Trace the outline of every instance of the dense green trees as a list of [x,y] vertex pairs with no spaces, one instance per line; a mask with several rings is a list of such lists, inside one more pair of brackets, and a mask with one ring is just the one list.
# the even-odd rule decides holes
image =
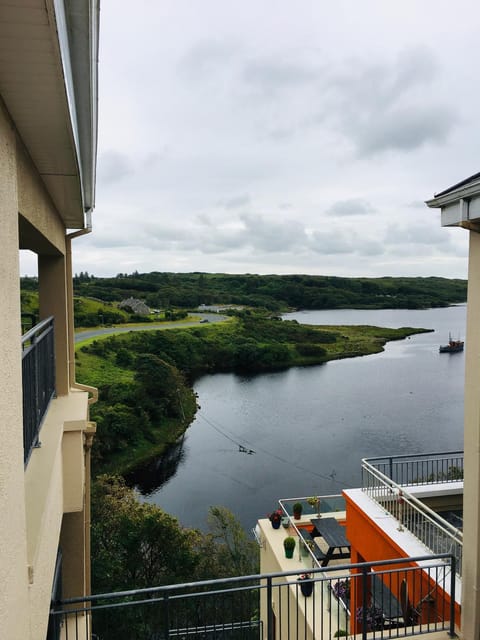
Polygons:
[[268,308],[272,311],[289,307],[309,309],[342,308],[421,308],[442,306],[466,301],[466,281],[433,277],[425,278],[343,278],[331,276],[289,275],[284,276],[247,274],[241,275],[198,273],[167,273],[154,272],[143,274],[120,274],[115,278],[75,277],[74,282],[76,294],[113,301],[118,301],[130,296],[142,298],[153,308],[167,308],[171,306],[190,308],[203,304],[226,303]]
[[[103,475],[97,478],[92,491],[92,519],[91,532],[92,554],[92,584],[94,593],[139,589],[171,584],[257,573],[259,569],[258,546],[250,540],[235,517],[224,507],[211,507],[207,518],[211,531],[206,533],[182,527],[177,520],[155,505],[138,502],[133,490],[128,488],[121,478]],[[165,612],[161,604],[123,608],[120,616],[117,610],[100,610],[93,615],[94,631],[106,640],[128,637],[132,640],[154,636],[165,623]],[[184,602],[182,615],[187,615],[190,622],[195,618],[198,626],[214,619],[208,604],[199,608],[193,603]],[[242,598],[242,615],[248,618],[254,615],[259,603],[254,597]],[[230,607],[227,612],[230,617],[235,612]]]

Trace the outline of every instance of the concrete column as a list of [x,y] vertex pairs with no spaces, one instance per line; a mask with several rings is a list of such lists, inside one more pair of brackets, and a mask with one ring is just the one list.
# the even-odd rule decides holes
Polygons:
[[19,271],[18,201],[17,192],[15,135],[0,105],[0,279],[2,295],[2,311],[0,317],[0,377],[2,388],[0,399],[1,432],[0,445],[0,511],[2,518],[0,529],[0,622],[1,636],[7,638],[28,638],[28,578],[24,486],[23,441],[20,300]]
[[67,395],[70,389],[69,370],[69,334],[68,325],[69,321],[67,293],[67,266],[65,256],[61,255],[40,255],[38,261],[39,293],[40,319],[51,316],[55,317],[55,350],[56,372],[56,386],[57,396]]
[[464,522],[463,532],[464,538],[462,572],[462,634],[465,639],[480,639],[480,550],[479,546],[480,530],[480,362],[480,233],[470,232],[468,292],[465,375],[464,462],[465,467],[463,512]]
[[62,550],[63,559],[62,584],[62,598],[78,597],[86,594],[86,576],[85,569],[86,565],[85,530],[85,510],[80,512],[63,514],[62,529],[60,539],[60,546]]

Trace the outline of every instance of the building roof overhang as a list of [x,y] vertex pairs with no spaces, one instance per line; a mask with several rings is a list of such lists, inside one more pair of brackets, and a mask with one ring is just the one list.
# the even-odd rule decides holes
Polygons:
[[435,195],[434,198],[426,201],[427,206],[441,209],[441,222],[442,226],[459,226],[467,228],[473,226],[480,225],[480,172],[469,177]]
[[0,1],[0,94],[27,152],[35,165],[66,228],[79,229],[85,226],[84,214],[94,207],[97,139],[97,79],[99,7],[98,0],[32,0],[9,3]]

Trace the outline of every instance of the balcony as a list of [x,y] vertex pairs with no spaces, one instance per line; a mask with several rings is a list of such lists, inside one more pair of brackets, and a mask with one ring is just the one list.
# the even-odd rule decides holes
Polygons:
[[451,552],[456,558],[456,570],[460,577],[462,572],[463,536],[462,532],[463,496],[463,451],[443,454],[430,454],[366,459],[362,460],[362,491],[398,521],[398,531],[408,530],[433,553]]
[[[306,568],[266,574],[97,595],[82,599],[72,599],[58,603],[52,609],[49,639],[88,640],[93,632],[101,640],[115,640],[119,638],[161,640],[172,638],[251,640],[266,639],[325,640],[338,637],[359,637],[392,638],[439,632],[454,634],[455,602],[454,558],[446,554],[428,558],[428,567],[410,566],[410,562],[427,560],[419,558],[310,569],[308,581],[298,579]],[[419,604],[407,612],[393,605],[388,593],[408,589],[411,601]],[[341,590],[341,584],[348,584],[348,590]]]
[[23,391],[23,424],[24,446],[24,464],[27,465],[33,448],[39,445],[39,432],[49,404],[55,393],[55,365],[54,342],[54,320],[52,316],[36,325],[22,336],[22,369]]

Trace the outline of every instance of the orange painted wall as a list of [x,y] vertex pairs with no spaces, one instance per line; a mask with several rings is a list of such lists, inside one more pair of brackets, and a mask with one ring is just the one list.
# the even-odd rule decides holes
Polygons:
[[[404,551],[389,538],[348,496],[344,494],[346,501],[346,533],[351,545],[351,563],[407,557]],[[433,589],[436,583],[425,574],[409,572],[404,574],[392,574],[391,580],[384,581],[399,601],[400,599],[400,585],[403,578],[407,579],[409,599],[414,606]],[[433,594],[434,602],[425,601],[420,608],[421,614],[417,622],[432,623],[437,613],[444,619],[449,620],[450,597],[443,590],[436,588]],[[355,619],[355,609],[362,604],[361,595],[356,593],[355,582],[360,586],[360,581],[352,580],[351,606],[352,610],[352,632],[360,633],[359,625]],[[456,606],[455,619],[458,625],[460,621],[460,607]],[[381,570],[394,569],[395,565],[387,565],[377,568]],[[405,566],[417,566],[414,562]]]

